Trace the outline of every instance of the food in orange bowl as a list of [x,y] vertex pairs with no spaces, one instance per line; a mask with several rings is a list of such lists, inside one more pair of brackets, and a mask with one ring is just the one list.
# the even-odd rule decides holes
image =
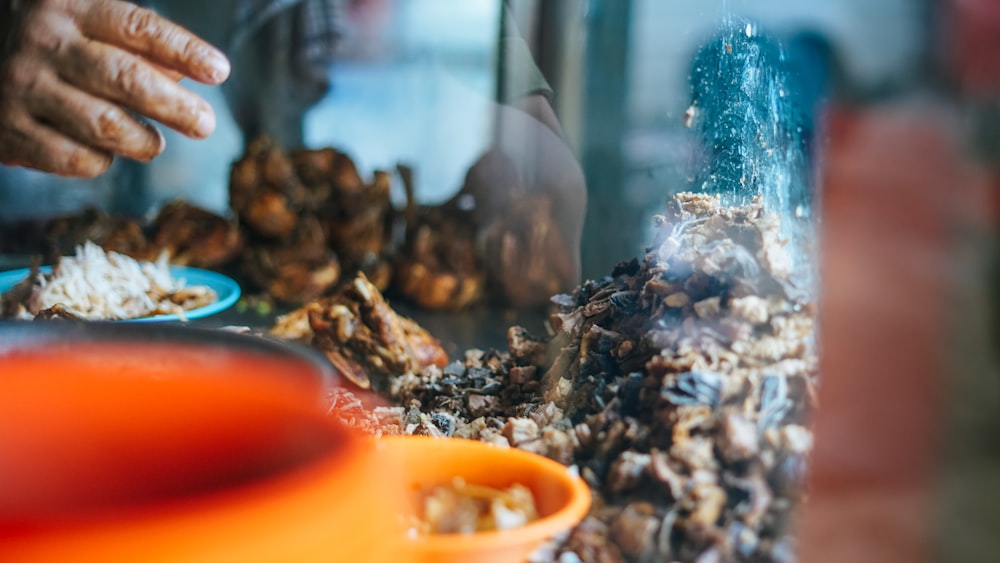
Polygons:
[[[381,452],[389,463],[399,471],[406,498],[404,519],[411,527],[407,538],[410,560],[440,563],[474,561],[478,563],[523,561],[546,540],[569,529],[580,521],[588,511],[591,498],[589,488],[570,468],[541,456],[520,450],[465,439],[410,436],[387,436],[379,440]],[[427,497],[455,485],[455,478],[460,479],[460,491],[467,485],[504,495],[523,486],[530,492],[537,518],[528,518],[527,523],[510,528],[468,533],[428,533],[415,523],[426,522]]]
[[[106,341],[107,348],[93,343],[53,355],[47,346],[6,346],[0,356],[0,485],[0,560],[26,562],[53,561],[235,562],[292,561],[397,561],[403,532],[397,525],[397,495],[385,484],[395,482],[371,443],[334,423],[295,387],[286,385],[271,372],[283,365],[280,357],[268,362],[240,362],[240,354],[218,354],[213,362],[184,362],[185,354],[162,354],[147,372],[133,357],[116,366],[110,349],[126,357],[135,348]],[[286,357],[287,378],[304,367]],[[172,342],[175,351],[193,346]]]

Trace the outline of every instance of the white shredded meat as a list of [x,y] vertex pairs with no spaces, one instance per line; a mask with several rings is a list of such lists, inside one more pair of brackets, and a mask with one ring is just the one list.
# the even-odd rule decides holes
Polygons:
[[417,533],[430,533],[445,534],[454,533],[471,534],[476,532],[511,529],[526,525],[538,519],[538,514],[533,493],[524,485],[516,483],[505,489],[467,483],[462,478],[455,478],[450,485],[439,486],[425,492],[423,517],[417,521],[416,529]]
[[[177,314],[183,321],[185,308],[173,298],[183,292],[188,309],[216,300],[217,296],[211,288],[201,286],[185,288],[185,279],[173,279],[169,267],[169,255],[163,252],[156,262],[138,261],[126,255],[112,251],[106,252],[99,246],[89,241],[81,246],[77,246],[75,257],[64,257],[54,266],[51,275],[39,274],[29,307],[32,313],[60,305],[79,317],[90,320],[116,320],[131,319],[163,314]],[[200,297],[191,300],[192,293]]]

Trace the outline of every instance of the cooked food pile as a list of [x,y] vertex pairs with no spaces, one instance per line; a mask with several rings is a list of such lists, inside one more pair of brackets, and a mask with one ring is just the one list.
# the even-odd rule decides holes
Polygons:
[[275,336],[310,343],[321,350],[342,375],[362,389],[387,390],[391,379],[395,374],[416,372],[431,366],[444,367],[448,359],[438,340],[412,320],[397,315],[390,307],[376,287],[362,273],[332,296],[316,300],[278,319],[271,332]]
[[215,291],[208,287],[200,286],[185,287],[185,280],[172,278],[166,252],[155,262],[140,262],[117,252],[106,252],[94,243],[88,242],[77,249],[76,256],[61,258],[53,267],[51,273],[45,274],[34,268],[25,280],[16,285],[1,298],[0,309],[3,318],[33,319],[38,318],[63,317],[91,320],[114,320],[133,319],[164,314],[175,314],[183,319],[186,311],[213,303],[217,298]]
[[392,432],[476,439],[526,449],[578,467],[597,497],[589,517],[552,551],[537,554],[538,560],[557,559],[566,551],[585,561],[786,561],[792,555],[787,521],[803,494],[804,468],[813,437],[807,425],[815,404],[818,364],[815,340],[816,309],[805,288],[797,287],[779,230],[779,218],[765,213],[760,203],[727,209],[713,196],[679,194],[657,223],[654,241],[643,258],[619,265],[609,277],[584,283],[571,294],[554,297],[559,310],[552,318],[553,335],[540,339],[512,326],[506,352],[473,350],[442,368],[433,365],[391,375],[386,395],[396,406],[367,409],[346,390],[333,391],[331,412],[347,422],[376,433]]
[[[496,213],[476,213],[477,202],[504,200],[494,194],[476,193],[490,188],[466,185],[447,202],[432,206],[419,204],[410,169],[401,165],[397,171],[407,199],[401,210],[391,206],[391,174],[376,170],[370,183],[362,179],[353,161],[345,154],[334,149],[284,151],[265,136],[251,142],[246,155],[233,166],[229,199],[247,238],[239,269],[257,286],[281,302],[297,305],[333,292],[360,271],[380,290],[390,289],[423,308],[431,310],[457,310],[488,301],[534,307],[560,288],[573,270],[560,234],[553,224],[551,199],[538,195],[526,199],[510,210],[497,204]],[[506,160],[498,159],[497,170],[506,180],[502,188],[510,193],[518,190],[517,174]]]
[[94,209],[88,209],[74,215],[54,218],[41,225],[36,233],[23,238],[31,242],[28,247],[18,249],[20,253],[42,255],[46,261],[54,261],[75,251],[78,246],[91,241],[106,250],[120,253],[141,261],[156,261],[164,252],[168,254],[171,264],[209,269],[216,269],[235,259],[243,245],[243,236],[236,222],[196,207],[182,200],[177,200],[166,204],[149,224],[125,217],[113,217]]
[[251,142],[245,155],[233,165],[230,183],[230,202],[246,236],[247,243],[239,260],[239,270],[253,286],[282,302],[299,304],[332,291],[340,280],[342,271],[366,271],[385,287],[389,275],[384,256],[387,243],[385,239],[387,217],[390,206],[388,176],[377,172],[372,183],[363,182],[351,158],[333,149],[303,150],[287,153],[265,136]]
[[[165,248],[173,259],[204,267],[235,267],[249,282],[277,300],[300,307],[278,319],[270,333],[317,347],[355,387],[379,393],[390,406],[368,406],[348,388],[331,389],[330,414],[374,434],[395,433],[474,439],[531,451],[578,468],[596,496],[588,519],[535,558],[540,561],[788,561],[792,554],[788,520],[803,496],[805,468],[813,437],[807,425],[816,404],[818,365],[812,288],[799,286],[780,231],[781,218],[766,212],[759,199],[742,207],[724,207],[716,196],[678,193],[656,222],[654,238],[644,257],[619,264],[609,275],[554,297],[548,335],[533,335],[519,326],[509,328],[507,351],[471,349],[450,361],[437,339],[416,323],[396,314],[380,292],[387,288],[428,309],[454,310],[491,299],[524,304],[540,291],[550,294],[567,267],[545,201],[524,202],[525,208],[488,225],[475,222],[465,192],[441,206],[417,206],[409,180],[407,208],[392,210],[386,172],[365,183],[348,156],[334,150],[284,152],[263,137],[235,164],[231,179],[232,221],[177,203],[165,208],[149,227],[94,214],[54,221],[44,228],[51,251],[82,237],[138,258],[157,250],[158,262],[147,265],[89,244],[80,249],[79,262],[62,259],[51,276],[33,275],[2,298],[3,316],[125,318],[181,310],[197,299],[166,277]],[[510,502],[486,516],[487,503],[470,500],[483,492],[463,486],[430,494],[425,525],[431,531],[460,531],[530,519],[532,510],[513,516]],[[492,248],[499,258],[489,262],[482,253]]]
[[[477,247],[477,227],[473,220],[471,211],[462,204],[462,197],[457,197],[439,206],[422,206],[416,204],[412,187],[408,187],[408,205],[403,212],[404,238],[397,253],[395,263],[394,288],[413,303],[430,310],[458,310],[487,299],[487,276],[484,259]],[[404,169],[404,178],[408,178],[408,172]]]
[[469,484],[457,477],[450,485],[437,487],[421,493],[423,513],[416,526],[417,533],[446,534],[469,534],[477,532],[509,529],[523,526],[538,519],[533,493],[522,484],[514,484],[504,490],[482,485]]
[[[390,290],[424,309],[453,311],[487,302],[525,306],[541,305],[573,275],[562,237],[552,222],[552,200],[539,194],[513,203],[509,209],[497,203],[495,213],[476,213],[476,201],[504,199],[474,191],[484,187],[465,187],[450,200],[438,205],[421,205],[418,200],[410,169],[401,165],[397,171],[407,197],[405,207],[394,208],[390,196],[393,174],[378,169],[366,181],[348,155],[333,148],[284,150],[264,135],[252,141],[231,170],[229,191],[231,216],[223,217],[179,200],[166,204],[151,222],[114,216],[92,209],[36,225],[18,226],[18,237],[0,237],[0,251],[42,255],[51,261],[87,241],[140,260],[154,260],[165,250],[174,264],[224,271],[238,279],[248,294],[260,293],[286,306],[296,306],[333,293],[360,271],[381,291]],[[500,158],[505,191],[516,190],[516,173]],[[30,240],[7,248],[8,240]]]

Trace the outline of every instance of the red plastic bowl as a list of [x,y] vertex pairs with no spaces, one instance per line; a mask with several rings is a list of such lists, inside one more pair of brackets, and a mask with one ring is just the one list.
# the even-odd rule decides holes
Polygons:
[[[0,561],[148,562],[383,561],[399,559],[398,496],[386,484],[398,481],[389,467],[384,467],[371,442],[333,423],[308,395],[318,373],[293,354],[253,354],[235,344],[200,345],[180,339],[115,339],[110,333],[73,340],[73,334],[64,332],[57,338],[5,339],[0,350]],[[192,362],[192,355],[210,355]],[[163,327],[150,330],[163,335]]]

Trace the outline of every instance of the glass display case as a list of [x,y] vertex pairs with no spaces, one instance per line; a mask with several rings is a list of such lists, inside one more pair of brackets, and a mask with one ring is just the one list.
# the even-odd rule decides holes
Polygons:
[[[998,420],[998,226],[1000,222],[1000,11],[986,0],[796,2],[791,0],[364,0],[277,2],[275,13],[246,29],[246,1],[156,0],[150,6],[226,50],[234,62],[231,82],[217,89],[184,81],[217,109],[217,131],[200,142],[166,130],[167,150],[147,165],[120,159],[99,179],[77,180],[0,167],[0,266],[27,266],[28,255],[67,253],[82,235],[122,243],[124,231],[90,222],[119,219],[137,224],[144,258],[168,247],[190,265],[227,273],[244,287],[239,306],[199,325],[241,326],[318,346],[352,385],[381,394],[394,409],[396,432],[479,439],[530,450],[577,468],[596,499],[587,519],[536,554],[538,561],[876,561],[993,560]],[[315,52],[294,39],[315,23],[301,12],[311,3],[327,6],[335,48],[308,83],[299,57]],[[179,199],[207,215],[165,215]]]

